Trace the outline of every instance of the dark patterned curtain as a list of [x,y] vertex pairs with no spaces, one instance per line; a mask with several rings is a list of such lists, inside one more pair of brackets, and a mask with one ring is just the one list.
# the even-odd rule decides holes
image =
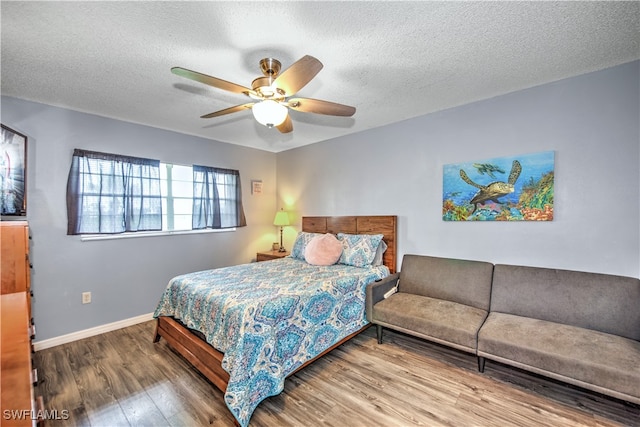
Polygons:
[[140,231],[162,231],[162,211],[159,161],[147,159],[75,149],[68,178],[67,193],[68,235],[87,234],[110,234]]
[[193,165],[193,200],[192,229],[203,229],[208,228],[217,229],[246,226],[246,221],[243,209],[240,178],[239,171],[235,170]]

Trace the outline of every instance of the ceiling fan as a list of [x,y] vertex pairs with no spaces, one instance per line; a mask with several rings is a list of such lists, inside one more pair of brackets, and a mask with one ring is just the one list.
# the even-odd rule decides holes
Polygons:
[[292,98],[292,96],[310,82],[324,65],[316,58],[307,55],[297,61],[280,74],[281,64],[278,60],[271,58],[264,58],[259,62],[260,68],[264,76],[254,79],[250,88],[204,74],[179,67],[174,67],[170,70],[173,74],[231,92],[243,94],[253,99],[251,102],[231,107],[201,116],[201,118],[212,118],[244,110],[251,109],[256,120],[260,123],[270,128],[275,127],[282,133],[290,133],[294,128],[288,112],[288,108],[301,112],[337,116],[352,116],[356,109],[350,106],[327,101],[307,98]]

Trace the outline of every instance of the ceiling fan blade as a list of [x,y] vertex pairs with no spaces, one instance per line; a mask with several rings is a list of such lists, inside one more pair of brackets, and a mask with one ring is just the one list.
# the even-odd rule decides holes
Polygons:
[[292,132],[293,128],[292,120],[291,119],[289,115],[287,114],[285,121],[281,124],[275,127],[282,133],[287,133]]
[[211,118],[220,116],[233,113],[236,112],[246,109],[250,109],[254,104],[255,103],[248,103],[246,104],[238,105],[221,110],[214,112],[201,116],[201,118]]
[[306,55],[296,62],[283,72],[276,77],[272,85],[284,91],[286,96],[291,96],[297,92],[313,79],[318,72],[323,68],[323,64],[318,60],[312,56]]
[[173,74],[215,87],[221,89],[236,93],[248,95],[251,93],[255,93],[253,90],[243,86],[201,73],[179,67],[174,67],[170,69]]
[[293,98],[288,100],[287,106],[294,110],[303,112],[320,114],[338,116],[350,116],[354,115],[356,110],[355,107],[345,105],[321,100],[306,98]]

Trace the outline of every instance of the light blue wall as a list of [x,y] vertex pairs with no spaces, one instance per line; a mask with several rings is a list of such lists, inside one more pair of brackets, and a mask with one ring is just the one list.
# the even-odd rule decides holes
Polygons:
[[[640,82],[639,61],[548,84],[313,145],[280,153],[277,159],[278,205],[287,206],[299,215],[397,214],[399,218],[398,255],[410,253],[481,260],[493,262],[572,269],[639,277],[640,273]],[[471,223],[442,221],[442,171],[445,164],[538,152],[555,150],[555,216],[553,222]],[[286,235],[290,247],[295,233]]]
[[[248,262],[279,237],[271,224],[274,211],[282,206],[292,210],[294,218],[307,215],[394,214],[399,216],[398,254],[413,253],[609,273],[638,277],[640,273],[640,62],[632,63],[389,125],[353,135],[276,154],[236,146],[2,96],[2,123],[28,136],[28,218],[32,231],[34,314],[38,327],[38,341],[152,312],[169,279],[184,272]],[[112,152],[182,164],[204,163],[241,170],[247,227],[232,233],[158,237],[87,242],[66,235],[66,181],[73,148]],[[543,223],[456,223],[441,221],[442,168],[444,164],[542,151],[555,150],[555,221]],[[262,179],[264,195],[251,196],[250,180]],[[285,228],[285,246],[290,248],[299,226]],[[81,292],[92,291],[93,303],[81,305]]]
[[[2,123],[28,136],[27,215],[31,230],[32,286],[35,294],[33,311],[38,329],[38,341],[141,315],[152,312],[170,278],[186,272],[248,262],[255,258],[256,251],[267,249],[276,239],[276,229],[272,224],[276,203],[276,155],[265,151],[246,148],[7,97],[2,97]],[[195,163],[237,169],[241,175],[244,205],[248,226],[233,232],[82,242],[78,236],[66,236],[66,181],[74,147],[157,159],[170,163],[190,165]],[[252,178],[263,180],[264,195],[251,196],[250,186]],[[93,303],[81,305],[81,293],[91,291]]]

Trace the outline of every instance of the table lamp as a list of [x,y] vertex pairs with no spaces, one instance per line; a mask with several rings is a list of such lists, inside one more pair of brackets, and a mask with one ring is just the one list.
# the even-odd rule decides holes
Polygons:
[[286,252],[286,251],[283,245],[283,227],[290,225],[289,220],[288,213],[283,210],[276,212],[273,224],[280,227],[280,243],[279,252]]

